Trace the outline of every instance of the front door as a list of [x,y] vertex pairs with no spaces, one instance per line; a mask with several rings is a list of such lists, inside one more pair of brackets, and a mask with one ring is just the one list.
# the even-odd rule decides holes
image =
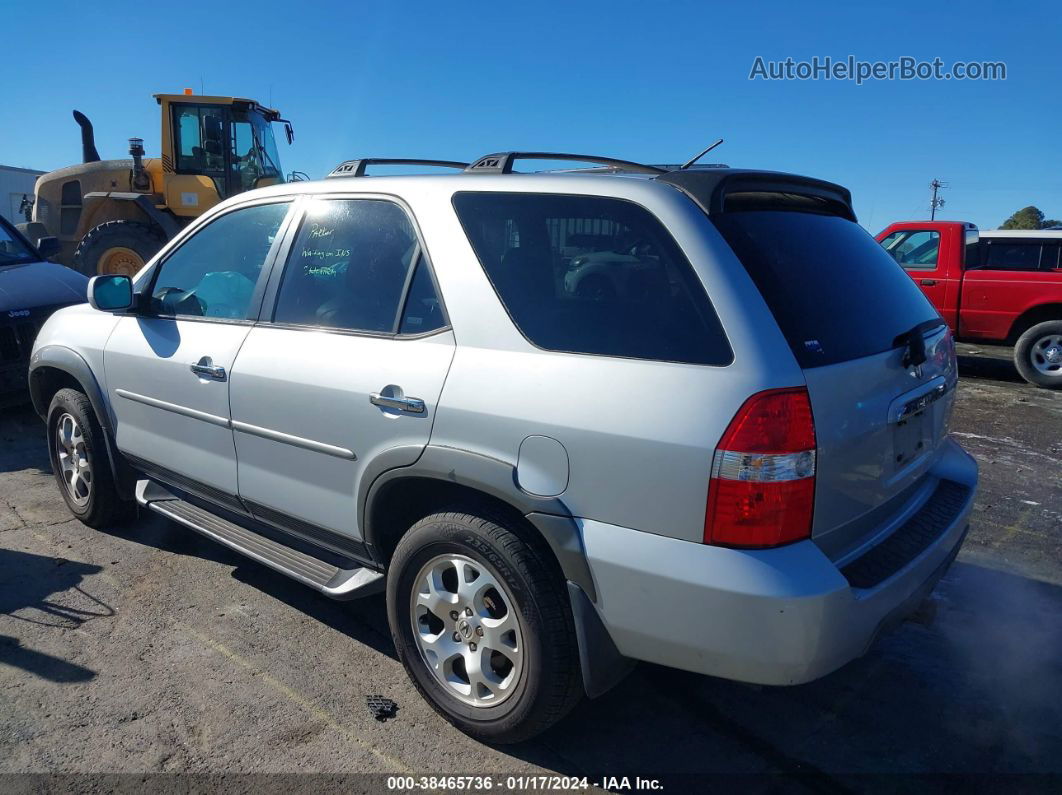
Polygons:
[[428,263],[406,211],[393,201],[366,199],[323,199],[308,201],[284,271],[273,275],[279,282],[272,311],[249,333],[232,368],[231,399],[241,498],[256,517],[344,551],[358,549],[357,496],[362,475],[382,459],[391,467],[413,464],[427,444],[437,404],[455,347]]
[[275,202],[241,207],[216,217],[182,242],[156,267],[145,288],[151,299],[141,312],[122,317],[106,345],[104,366],[109,396],[117,418],[117,445],[122,452],[144,469],[185,488],[221,502],[233,502],[237,493],[235,453],[229,415],[229,373],[261,303],[263,266],[267,263],[291,203]]
[[938,311],[944,314],[946,309],[948,282],[947,264],[941,261],[940,252],[940,232],[935,230],[913,230],[908,229],[894,232],[882,240],[881,244],[907,272]]

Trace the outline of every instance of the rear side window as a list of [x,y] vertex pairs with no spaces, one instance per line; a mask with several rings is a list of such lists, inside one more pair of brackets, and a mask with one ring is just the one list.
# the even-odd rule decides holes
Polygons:
[[542,194],[456,193],[453,202],[465,231],[487,275],[516,326],[531,343],[546,350],[719,366],[732,362],[732,351],[707,295],[682,252],[657,218],[635,203],[604,197]]
[[1042,249],[1040,263],[1040,269],[1057,269],[1059,266],[1060,244],[1053,242],[1045,242]]
[[987,240],[987,255],[984,268],[995,270],[1019,270],[1034,271],[1038,269],[1041,251],[1040,241],[1021,242],[998,238]]
[[896,346],[896,338],[921,323],[939,318],[938,313],[885,249],[857,224],[842,217],[794,212],[736,212],[710,216],[713,221],[752,277],[777,321],[800,365],[806,368],[842,362],[886,351]]

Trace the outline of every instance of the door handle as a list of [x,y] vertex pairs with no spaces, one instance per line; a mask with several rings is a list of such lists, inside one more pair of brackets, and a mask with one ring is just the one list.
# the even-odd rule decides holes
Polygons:
[[226,380],[226,372],[224,367],[214,365],[210,356],[202,356],[198,362],[190,365],[190,370],[198,376],[220,381]]
[[924,286],[933,286],[937,284],[937,280],[933,279],[921,279],[920,284]]
[[370,402],[375,405],[396,410],[420,414],[425,413],[426,409],[424,401],[418,398],[408,397],[395,397],[385,396],[376,392],[370,394]]

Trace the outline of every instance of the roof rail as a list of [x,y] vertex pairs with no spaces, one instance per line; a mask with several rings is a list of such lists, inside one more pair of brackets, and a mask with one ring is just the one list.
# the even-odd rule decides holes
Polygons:
[[464,170],[470,173],[507,174],[512,172],[513,163],[517,160],[557,160],[593,163],[631,172],[657,175],[667,173],[665,169],[629,161],[592,155],[540,152],[505,152],[487,155],[479,158]]
[[468,163],[455,161],[395,158],[366,158],[346,161],[340,164],[328,174],[328,178],[339,177],[359,177],[366,176],[366,168],[371,165],[419,165],[465,169],[470,165]]

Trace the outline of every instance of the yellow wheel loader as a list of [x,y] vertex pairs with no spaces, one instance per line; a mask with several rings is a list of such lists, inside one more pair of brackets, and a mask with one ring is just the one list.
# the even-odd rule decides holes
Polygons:
[[248,99],[194,95],[187,88],[184,94],[155,94],[161,110],[161,157],[147,160],[141,138],[129,138],[129,160],[101,160],[96,149],[92,125],[80,111],[72,113],[82,132],[83,163],[42,175],[36,182],[31,222],[18,226],[34,242],[43,237],[57,236],[62,250],[54,259],[89,276],[99,273],[133,274],[186,224],[226,198],[240,192],[284,181],[272,128],[274,122],[283,124],[289,145],[293,139],[292,125],[277,112]]

